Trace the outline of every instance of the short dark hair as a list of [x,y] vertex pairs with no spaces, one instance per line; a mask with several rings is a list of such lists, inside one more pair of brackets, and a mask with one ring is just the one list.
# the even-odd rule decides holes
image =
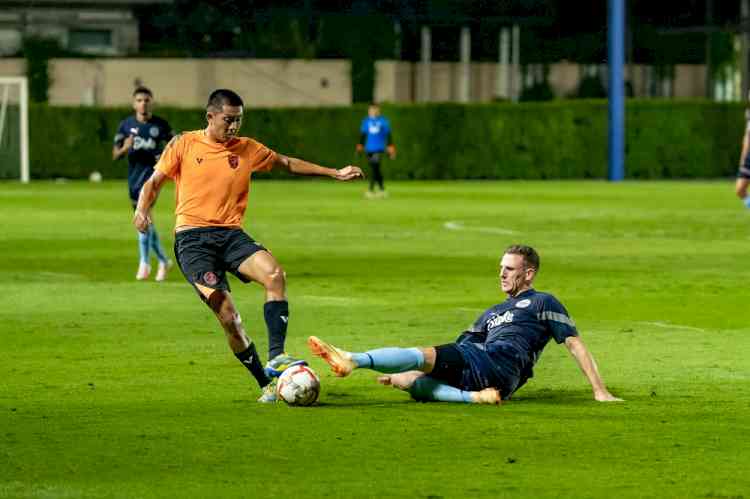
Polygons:
[[221,111],[224,105],[235,106],[245,106],[240,96],[232,90],[226,89],[217,89],[212,92],[208,98],[207,109],[219,112]]
[[147,87],[143,86],[137,86],[132,94],[134,98],[137,94],[144,94],[148,95],[153,98],[153,94],[151,90]]
[[521,255],[524,260],[524,264],[526,268],[532,268],[536,271],[538,271],[540,267],[540,257],[534,248],[524,245],[516,244],[510,246],[505,250],[504,254],[514,254]]

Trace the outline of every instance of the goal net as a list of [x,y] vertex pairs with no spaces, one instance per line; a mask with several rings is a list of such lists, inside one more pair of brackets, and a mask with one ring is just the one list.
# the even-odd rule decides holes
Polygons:
[[28,94],[27,79],[23,77],[0,77],[0,179],[18,179],[25,183],[29,181],[28,127]]

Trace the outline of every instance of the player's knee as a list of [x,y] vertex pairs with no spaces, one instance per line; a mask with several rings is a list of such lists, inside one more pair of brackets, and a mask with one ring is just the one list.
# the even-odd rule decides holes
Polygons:
[[233,310],[226,310],[228,311],[223,311],[217,314],[217,317],[223,328],[229,336],[242,336],[242,322],[239,313]]
[[747,195],[747,186],[737,186],[736,189],[736,194],[740,199],[744,199]]
[[285,289],[286,281],[286,274],[280,266],[276,266],[268,275],[264,283],[265,287],[269,290],[278,291],[282,291]]
[[239,314],[231,302],[232,301],[227,300],[227,297],[223,291],[216,290],[207,298],[206,302],[215,314],[220,323],[226,328],[242,323]]
[[235,316],[236,312],[229,310],[223,310],[216,312],[217,318],[221,324],[225,329],[234,325],[235,323],[234,314]]

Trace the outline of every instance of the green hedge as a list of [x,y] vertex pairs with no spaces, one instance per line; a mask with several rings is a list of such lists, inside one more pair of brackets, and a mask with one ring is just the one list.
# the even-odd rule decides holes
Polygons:
[[[397,160],[384,162],[385,176],[394,179],[490,179],[605,178],[607,173],[607,106],[605,100],[514,104],[510,103],[474,104],[385,105],[382,112],[391,120],[398,152]],[[629,101],[627,109],[627,148],[626,173],[629,178],[707,178],[731,176],[736,169],[744,123],[742,105],[689,101]],[[124,178],[128,167],[125,160],[111,161],[112,138],[118,124],[130,111],[126,109],[73,108],[31,105],[31,173],[34,178],[83,178],[96,169],[107,178]],[[243,133],[254,137],[280,152],[332,166],[342,166],[353,162],[359,124],[366,111],[364,106],[341,108],[247,110]],[[193,130],[204,126],[204,112],[197,108],[192,110],[161,108],[156,112],[167,119],[177,131]]]

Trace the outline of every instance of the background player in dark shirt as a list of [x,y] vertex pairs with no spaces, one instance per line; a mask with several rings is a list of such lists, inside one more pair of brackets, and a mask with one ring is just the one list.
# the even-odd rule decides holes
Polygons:
[[[166,144],[172,137],[173,133],[167,121],[152,114],[153,106],[153,95],[150,89],[138,86],[133,93],[133,108],[135,113],[121,122],[115,135],[112,155],[114,160],[120,159],[127,154],[128,162],[128,187],[131,206],[135,209],[142,186],[154,172],[153,168]],[[147,279],[151,270],[149,254],[152,248],[159,262],[156,277],[156,281],[162,281],[166,278],[168,271],[172,264],[163,251],[153,223],[146,233],[138,233],[140,259],[136,279],[141,280]]]
[[[369,188],[365,195],[370,198],[377,197],[385,197],[387,194],[384,187],[384,183],[380,165],[383,154],[387,151],[390,159],[395,159],[396,151],[393,141],[391,128],[389,120],[380,114],[380,109],[377,104],[373,103],[368,106],[368,116],[362,120],[360,127],[360,139],[356,147],[357,153],[365,152],[371,172]],[[375,191],[376,182],[381,191]]]
[[[750,209],[750,197],[748,197],[748,186],[750,183],[750,108],[745,112],[746,122],[745,132],[743,136],[740,158],[735,187],[737,195],[746,207]],[[750,93],[748,96],[750,100]]]
[[393,374],[379,378],[379,382],[409,391],[416,400],[476,403],[500,403],[501,399],[506,400],[533,375],[532,369],[550,339],[565,344],[592,387],[594,398],[598,401],[621,401],[607,390],[592,356],[579,336],[574,323],[561,303],[550,294],[535,291],[531,286],[539,267],[539,256],[533,248],[516,244],[505,251],[500,264],[500,287],[509,296],[505,301],[488,309],[476,322],[453,343],[427,348],[385,348],[359,353],[351,353],[337,348],[315,337],[310,337],[308,343],[313,353],[324,359],[338,376],[347,376],[355,368],[365,368]]

